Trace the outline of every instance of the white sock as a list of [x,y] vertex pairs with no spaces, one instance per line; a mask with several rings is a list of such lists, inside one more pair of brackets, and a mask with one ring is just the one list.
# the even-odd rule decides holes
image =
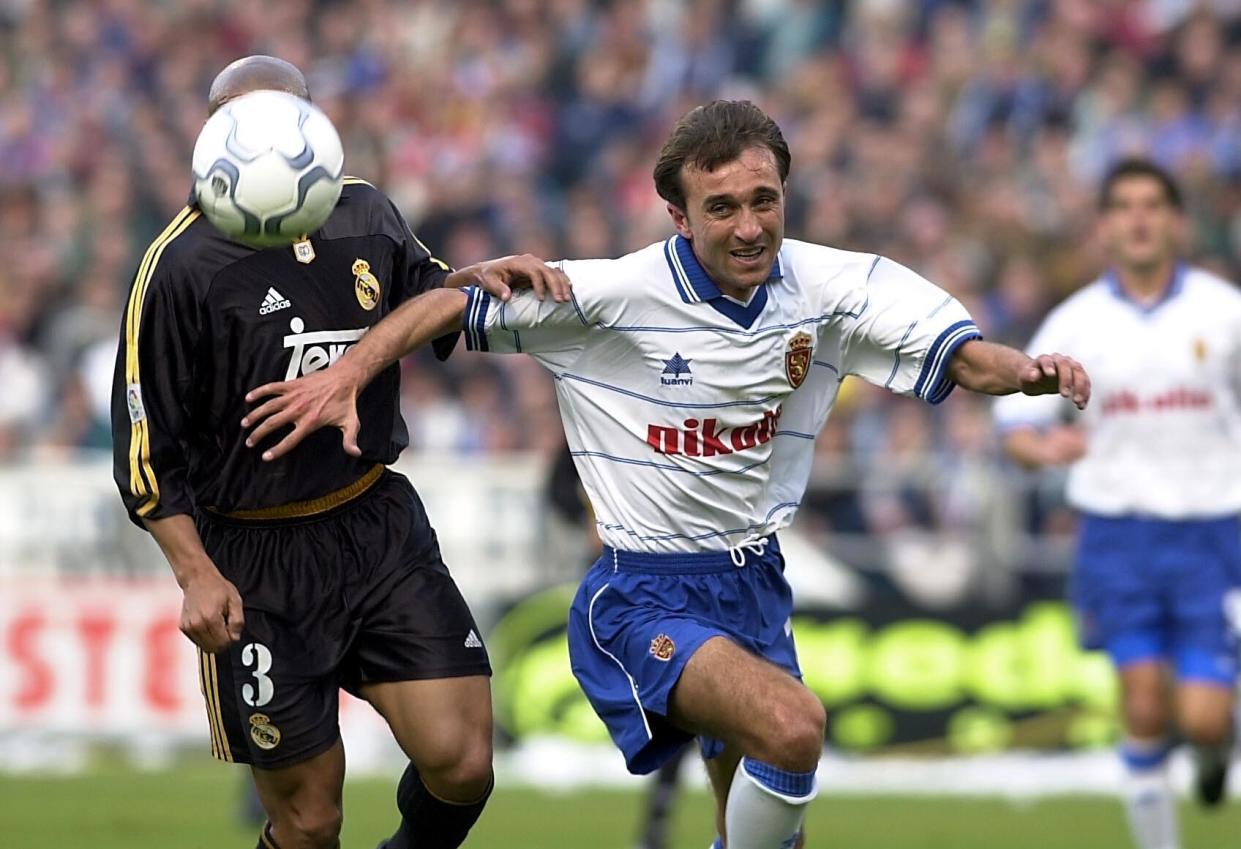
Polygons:
[[1137,849],[1179,849],[1179,840],[1175,798],[1168,775],[1167,762],[1169,747],[1166,741],[1146,741],[1128,740],[1121,746],[1121,756],[1126,768],[1124,787],[1125,806],[1132,836]]
[[726,849],[791,849],[797,841],[804,819],[806,806],[816,795],[815,772],[793,773],[744,757],[737,768],[725,806]]

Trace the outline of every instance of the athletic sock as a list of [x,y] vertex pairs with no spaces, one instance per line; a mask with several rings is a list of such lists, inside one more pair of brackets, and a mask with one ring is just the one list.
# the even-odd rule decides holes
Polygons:
[[802,773],[790,772],[750,758],[743,758],[738,767],[725,805],[725,823],[728,849],[791,849],[797,842],[805,815],[806,806],[816,795],[815,771]]
[[468,803],[456,803],[439,799],[427,789],[413,763],[406,767],[397,788],[397,806],[403,818],[397,832],[382,845],[386,849],[457,849],[464,841],[470,829],[478,819],[493,789],[494,779],[489,782],[485,791],[478,800]]
[[1167,762],[1170,746],[1166,740],[1140,741],[1130,739],[1121,746],[1120,754],[1125,766],[1124,795],[1126,811],[1134,844],[1139,849],[1179,849],[1179,840],[1176,811],[1176,802],[1168,775]]
[[260,834],[260,839],[255,849],[280,849],[274,838],[272,831],[272,826],[270,822],[266,822],[263,827]]

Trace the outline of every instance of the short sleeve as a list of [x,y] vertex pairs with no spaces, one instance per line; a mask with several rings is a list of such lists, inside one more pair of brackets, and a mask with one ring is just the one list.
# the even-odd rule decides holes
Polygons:
[[596,328],[607,326],[606,287],[600,279],[606,260],[551,262],[565,272],[573,284],[570,302],[558,303],[549,297],[541,301],[528,289],[516,290],[508,302],[500,301],[478,287],[469,287],[463,327],[468,350],[530,354],[550,369],[560,371],[567,369],[584,348],[586,334]]
[[955,387],[947,369],[952,357],[961,344],[983,336],[964,307],[952,296],[907,268],[885,258],[877,257],[867,277],[865,302],[842,332],[844,370],[871,383],[901,394],[913,395],[933,404],[941,403]]

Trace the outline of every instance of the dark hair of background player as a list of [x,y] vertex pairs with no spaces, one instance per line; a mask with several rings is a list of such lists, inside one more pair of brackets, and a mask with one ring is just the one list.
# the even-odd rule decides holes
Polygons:
[[782,183],[788,178],[792,156],[778,125],[755,104],[747,100],[735,101],[717,100],[687,112],[677,123],[660,152],[653,173],[657,194],[680,209],[685,209],[685,196],[681,181],[682,167],[687,166],[709,172],[738,158],[744,150],[754,147],[767,147],[774,155]]
[[1153,179],[1160,183],[1164,191],[1165,199],[1169,205],[1178,210],[1183,208],[1181,192],[1175,181],[1168,172],[1149,160],[1141,158],[1127,158],[1119,161],[1110,168],[1101,184],[1099,196],[1099,208],[1103,211],[1110,209],[1113,201],[1112,194],[1116,185],[1127,179],[1137,177]]

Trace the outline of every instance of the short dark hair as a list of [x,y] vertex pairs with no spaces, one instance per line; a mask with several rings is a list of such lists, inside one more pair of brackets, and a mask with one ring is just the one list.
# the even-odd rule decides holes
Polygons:
[[782,183],[787,179],[791,164],[791,153],[778,125],[755,104],[747,100],[733,101],[717,100],[690,110],[678,121],[661,150],[653,172],[656,190],[660,197],[681,209],[685,208],[685,195],[681,180],[681,171],[684,166],[710,171],[736,159],[748,148],[765,146],[774,156]]
[[1143,177],[1156,180],[1162,187],[1166,201],[1174,208],[1178,210],[1183,208],[1181,192],[1173,177],[1164,169],[1148,159],[1133,157],[1120,160],[1109,169],[1100,186],[1099,199],[1099,208],[1105,212],[1112,206],[1112,196],[1115,186],[1121,181],[1134,177]]

